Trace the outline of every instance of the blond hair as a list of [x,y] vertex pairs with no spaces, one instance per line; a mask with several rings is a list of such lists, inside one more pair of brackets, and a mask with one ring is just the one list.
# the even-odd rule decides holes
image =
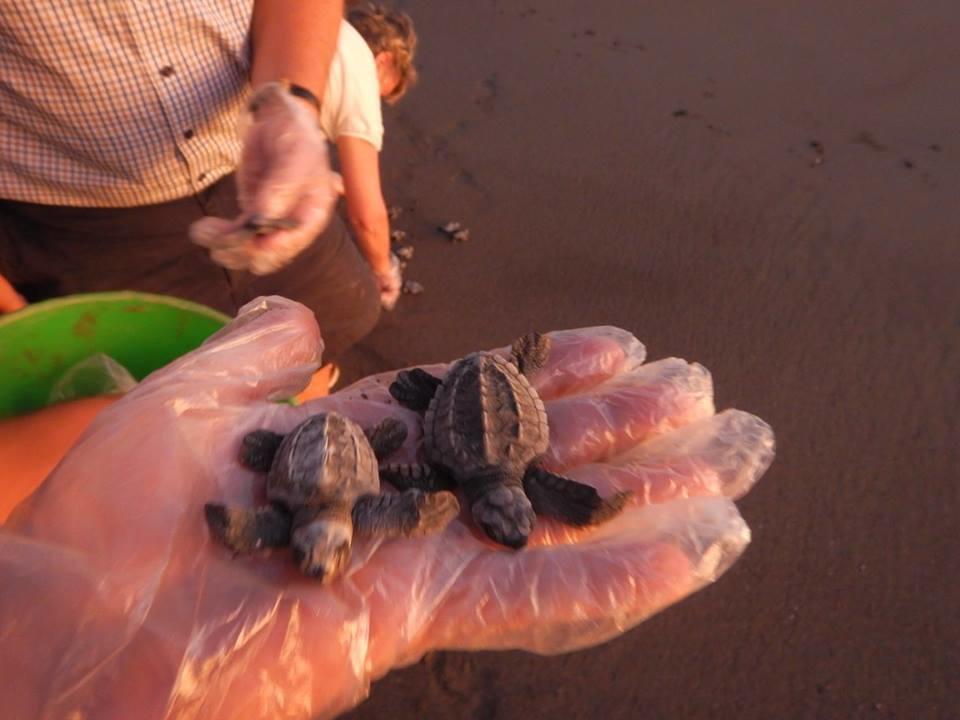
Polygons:
[[417,38],[411,18],[401,11],[385,8],[377,3],[365,3],[347,10],[347,20],[365,40],[375,56],[381,52],[389,53],[393,58],[399,78],[396,88],[385,98],[387,102],[393,103],[400,99],[417,80],[417,71],[413,64],[417,42]]

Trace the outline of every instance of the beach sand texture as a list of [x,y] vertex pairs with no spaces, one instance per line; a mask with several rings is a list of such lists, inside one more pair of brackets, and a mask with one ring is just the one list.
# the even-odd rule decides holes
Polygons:
[[[960,5],[946,0],[849,2],[629,2],[411,0],[398,4],[414,17],[421,39],[421,85],[386,115],[384,178],[388,201],[406,209],[395,221],[417,248],[407,274],[427,289],[402,303],[348,359],[345,380],[381,369],[445,360],[475,349],[504,345],[523,332],[601,324],[626,327],[647,344],[651,359],[676,355],[705,364],[714,375],[718,407],[739,407],[766,419],[778,434],[778,456],[768,474],[739,505],[754,534],[747,553],[722,580],[609,644],[549,659],[522,653],[437,653],[380,681],[351,718],[646,718],[949,718],[958,714],[960,563],[955,541],[959,506],[957,417],[960,356]],[[470,229],[470,241],[451,244],[434,228],[455,219]]]

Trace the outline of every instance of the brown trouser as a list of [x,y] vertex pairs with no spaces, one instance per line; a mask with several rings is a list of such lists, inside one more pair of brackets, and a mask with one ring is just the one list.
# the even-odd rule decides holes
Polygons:
[[205,215],[232,217],[238,214],[234,179],[230,175],[195,196],[161,204],[129,208],[81,208],[41,205],[0,200],[0,271],[29,302],[71,294],[115,290],[133,290],[170,295],[198,302],[232,315],[247,301],[261,295],[277,294],[302,302],[315,312],[325,345],[323,362],[333,361],[373,329],[380,313],[377,283],[337,213],[326,230],[288,266],[266,277],[226,270],[211,262],[206,251],[190,242],[186,233],[191,222]]

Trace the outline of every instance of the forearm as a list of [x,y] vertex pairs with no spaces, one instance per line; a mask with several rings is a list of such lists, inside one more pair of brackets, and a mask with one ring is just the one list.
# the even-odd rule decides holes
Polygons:
[[252,83],[254,87],[266,82],[287,79],[310,90],[319,98],[323,98],[331,60],[335,50],[340,23],[343,12],[343,0],[255,0],[252,22],[252,44],[253,52]]
[[385,206],[381,203],[380,211],[368,212],[361,216],[350,212],[348,199],[348,217],[361,252],[376,272],[388,272],[390,267],[390,253],[389,222]]

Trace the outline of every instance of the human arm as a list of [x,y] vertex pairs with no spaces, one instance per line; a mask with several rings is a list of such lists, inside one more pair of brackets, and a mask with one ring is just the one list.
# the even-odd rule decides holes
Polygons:
[[[237,173],[239,216],[232,219],[204,218],[191,225],[190,236],[194,242],[210,249],[212,259],[226,268],[268,274],[281,268],[312,243],[330,220],[337,195],[338,182],[330,168],[325,137],[317,125],[317,110],[311,102],[287,92],[288,82],[311,91],[318,101],[323,96],[341,22],[342,0],[307,2],[300,0],[259,0],[255,3],[251,27],[253,96],[241,123],[243,148]],[[290,221],[291,227],[251,233],[248,226],[257,219]]]
[[388,309],[393,307],[399,295],[401,282],[398,261],[390,255],[389,220],[380,182],[379,153],[366,139],[350,136],[342,136],[336,141],[343,179],[348,219],[356,237],[359,248],[371,267],[380,287],[382,304]]
[[533,379],[546,404],[551,428],[551,467],[602,490],[633,489],[637,500],[623,514],[600,528],[575,530],[543,520],[525,550],[516,553],[490,544],[465,515],[437,535],[413,540],[355,542],[350,567],[343,578],[325,587],[296,573],[288,553],[275,551],[268,557],[234,558],[210,540],[203,518],[204,502],[256,503],[264,481],[236,461],[241,437],[254,428],[287,432],[310,413],[335,410],[370,428],[388,416],[402,420],[411,431],[407,443],[392,459],[406,463],[417,456],[421,418],[391,402],[387,389],[392,373],[362,381],[328,398],[295,407],[276,402],[303,387],[318,362],[318,328],[307,308],[273,297],[246,305],[239,318],[195,351],[150,376],[100,416],[35,495],[18,509],[0,536],[0,615],[9,619],[0,656],[0,677],[17,677],[17,683],[0,684],[0,702],[10,717],[68,717],[73,713],[112,718],[328,718],[363,700],[371,681],[433,649],[525,649],[542,653],[569,651],[610,639],[717,578],[742,552],[750,535],[730,499],[744,493],[766,468],[772,437],[763,422],[744,413],[714,415],[709,375],[698,366],[675,360],[644,364],[643,347],[625,331],[601,328],[554,333],[549,363]]
[[339,27],[343,12],[343,0],[316,0],[310,3],[299,0],[255,0],[251,27],[252,37],[252,84],[255,89],[265,83],[284,79],[308,89],[318,98],[323,98],[331,60],[335,51]]

